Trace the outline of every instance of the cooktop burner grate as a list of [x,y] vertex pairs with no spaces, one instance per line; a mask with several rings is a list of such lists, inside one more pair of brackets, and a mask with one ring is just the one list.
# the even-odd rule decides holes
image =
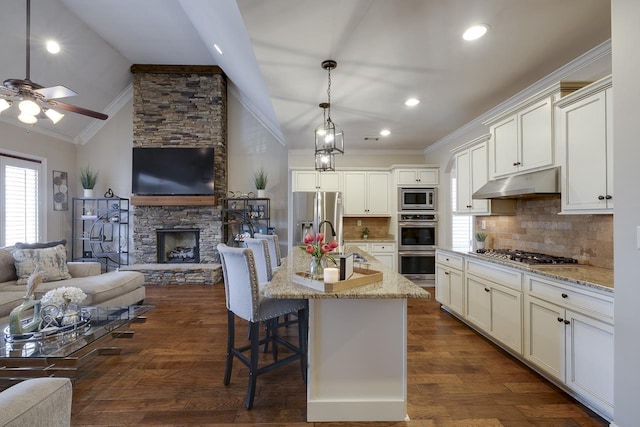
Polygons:
[[509,260],[529,264],[556,264],[560,265],[569,264],[576,264],[578,261],[572,258],[555,256],[539,253],[510,249],[490,249],[488,250],[478,250],[477,252],[489,258]]

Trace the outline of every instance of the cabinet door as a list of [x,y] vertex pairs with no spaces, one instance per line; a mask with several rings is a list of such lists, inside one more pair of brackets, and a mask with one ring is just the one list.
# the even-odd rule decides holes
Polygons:
[[372,252],[372,255],[381,263],[385,265],[391,269],[395,271],[395,265],[394,261],[395,257],[395,254],[391,253],[384,253]]
[[498,286],[492,286],[491,291],[491,332],[494,337],[520,354],[522,354],[522,293]]
[[450,278],[449,269],[440,265],[436,264],[436,271],[435,296],[437,301],[446,306],[450,306]]
[[367,177],[366,172],[344,172],[344,188],[343,209],[345,215],[362,215],[366,213],[366,204],[367,192],[366,181]]
[[341,191],[341,172],[318,172],[318,176],[317,180],[318,184],[318,189],[321,191]]
[[366,213],[372,215],[390,215],[389,192],[389,172],[380,171],[382,172],[367,172],[367,204]]
[[489,213],[489,200],[473,199],[472,194],[485,184],[486,184],[489,178],[488,173],[488,161],[487,146],[486,142],[469,148],[470,166],[470,170],[469,174],[470,178],[470,184],[469,182],[470,192],[469,197],[472,213]]
[[456,169],[456,212],[461,213],[468,213],[472,207],[471,200],[471,179],[470,175],[471,169],[471,165],[470,152],[467,150],[456,155],[456,161],[455,165]]
[[467,319],[475,324],[485,331],[490,332],[491,330],[491,291],[490,286],[485,284],[481,280],[471,276],[466,276],[466,311]]
[[606,209],[607,203],[607,163],[610,157],[607,152],[607,140],[608,136],[606,96],[604,92],[600,92],[561,109],[561,138],[565,155],[563,196],[563,209],[568,210],[595,210]]
[[547,98],[537,103],[518,113],[519,145],[519,160],[518,170],[521,171],[552,165],[554,148],[553,143],[552,113],[551,98]]
[[544,370],[564,382],[565,364],[565,338],[564,309],[558,306],[530,296],[525,296],[525,358],[531,361]]
[[415,169],[396,169],[397,183],[399,185],[415,185],[419,183],[417,175]]
[[609,416],[613,416],[614,360],[614,327],[608,324],[592,318],[567,310],[566,319],[571,322],[566,329],[566,347],[567,351],[566,368],[566,384],[571,388],[606,412]]
[[416,172],[418,183],[421,185],[439,185],[438,169],[418,169]]
[[317,171],[292,171],[293,186],[293,191],[317,191]]
[[464,285],[462,271],[453,269],[449,269],[449,305],[451,309],[461,315],[464,315]]
[[514,115],[496,124],[491,127],[490,154],[490,171],[492,177],[513,173],[517,171],[518,153],[517,149],[518,141],[516,116]]

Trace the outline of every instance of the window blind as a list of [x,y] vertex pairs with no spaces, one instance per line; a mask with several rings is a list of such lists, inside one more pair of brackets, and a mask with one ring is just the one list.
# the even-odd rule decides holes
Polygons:
[[10,157],[0,156],[0,183],[2,190],[0,201],[2,215],[0,219],[0,244],[6,247],[20,241],[25,242],[35,242],[40,240],[40,189],[41,163]]
[[[472,250],[472,240],[473,216],[469,215],[463,215],[453,214],[451,220],[452,249],[465,252]],[[457,207],[457,188],[455,164],[454,164],[451,174],[451,204],[452,212],[455,212]]]

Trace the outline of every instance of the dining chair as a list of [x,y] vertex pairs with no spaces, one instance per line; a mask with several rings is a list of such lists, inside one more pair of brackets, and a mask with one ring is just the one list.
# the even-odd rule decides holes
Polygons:
[[277,268],[281,265],[282,261],[281,254],[278,237],[276,234],[265,234],[255,233],[254,238],[267,240],[270,258],[271,258],[271,267],[274,272]]
[[[220,243],[217,247],[220,256],[224,278],[228,325],[227,350],[223,384],[228,385],[230,382],[234,356],[249,368],[249,380],[245,404],[246,409],[252,409],[256,388],[257,376],[299,359],[303,380],[307,381],[307,302],[303,299],[275,299],[264,297],[264,284],[259,283],[253,250],[246,248],[234,248]],[[277,328],[269,328],[264,340],[259,338],[260,322],[272,322],[280,316],[288,313],[297,313],[299,319],[298,326],[298,344],[297,346],[277,335]],[[269,342],[275,346],[279,343],[294,353],[279,361],[275,356],[273,362],[259,367],[259,346]],[[250,344],[239,347],[235,347],[235,316],[250,322]],[[243,354],[249,350],[249,357]]]

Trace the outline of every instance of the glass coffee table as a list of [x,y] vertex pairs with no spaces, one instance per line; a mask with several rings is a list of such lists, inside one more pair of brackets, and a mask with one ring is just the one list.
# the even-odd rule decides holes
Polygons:
[[114,338],[132,338],[135,333],[128,328],[131,323],[142,323],[147,320],[143,315],[155,307],[148,305],[111,307],[93,306],[82,307],[80,319],[77,324],[63,327],[56,330],[47,329],[41,332],[28,333],[23,335],[11,335],[6,325],[0,329],[0,380],[17,381],[33,377],[50,376],[61,376],[74,378],[80,366],[89,356],[97,354],[119,354],[121,349],[114,346],[106,346]]

